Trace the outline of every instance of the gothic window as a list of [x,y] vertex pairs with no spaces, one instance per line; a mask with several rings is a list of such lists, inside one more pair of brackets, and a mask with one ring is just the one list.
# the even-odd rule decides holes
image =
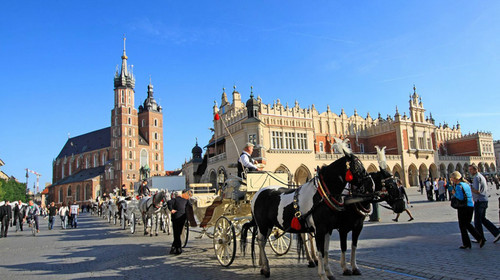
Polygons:
[[101,158],[102,164],[103,165],[104,165],[106,160],[106,155],[104,152],[102,155],[102,160]]
[[155,160],[158,160],[159,158],[158,153],[156,153],[155,158]]
[[61,178],[64,178],[65,174],[64,173],[64,164],[62,164],[61,168],[62,166],[61,171]]
[[84,199],[86,200],[90,200],[92,197],[92,193],[91,189],[90,184],[87,184],[85,187],[85,194]]
[[157,163],[155,166],[156,171],[159,171],[159,167]]
[[63,191],[62,186],[59,190],[59,202],[63,202]]
[[76,192],[75,201],[80,201],[80,191],[81,193],[80,189],[80,185],[79,184],[76,188]]
[[144,127],[145,126],[145,122],[144,118],[141,122],[141,127]]
[[[131,118],[128,118],[128,123],[130,126],[131,122]],[[130,132],[129,133],[130,135]]]
[[147,165],[148,163],[148,153],[146,149],[142,149],[140,155],[140,163],[141,167]]
[[[128,114],[131,114],[131,108],[129,106],[128,110]],[[129,102],[130,104],[130,99]]]
[[[129,92],[128,97],[128,103],[130,106],[131,102],[131,95]],[[130,113],[130,107],[129,109],[129,115]]]
[[133,166],[131,162],[129,165],[129,170],[132,170],[133,168]]
[[70,163],[68,165],[69,172],[68,173],[69,177],[72,173],[72,161],[70,161]]
[[125,103],[125,97],[123,89],[121,92],[121,103]]
[[129,147],[132,147],[132,140],[129,140]]
[[67,195],[68,197],[72,195],[71,188],[71,186],[69,186],[67,191]]
[[85,169],[88,169],[90,164],[89,160],[90,162],[88,155],[85,160],[86,161],[85,164]]
[[93,159],[94,162],[93,164],[95,168],[96,167],[98,166],[98,156],[96,153],[94,156],[94,161]]
[[158,120],[156,119],[154,119],[154,125],[155,127],[158,126]]
[[155,132],[154,135],[154,139],[157,140],[158,140],[158,133]]
[[133,155],[132,151],[129,151],[129,159],[133,159]]
[[77,158],[76,163],[76,168],[78,169],[80,166],[80,158]]
[[155,149],[158,150],[158,143],[155,143]]

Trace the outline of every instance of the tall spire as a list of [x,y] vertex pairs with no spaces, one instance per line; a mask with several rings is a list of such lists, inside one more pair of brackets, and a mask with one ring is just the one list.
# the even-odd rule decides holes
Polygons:
[[115,88],[121,87],[125,87],[134,88],[135,86],[135,79],[133,75],[133,73],[128,71],[127,60],[128,58],[126,54],[126,38],[124,33],[123,40],[123,53],[121,57],[122,61],[121,70],[120,68],[120,73],[116,72],[114,82]]

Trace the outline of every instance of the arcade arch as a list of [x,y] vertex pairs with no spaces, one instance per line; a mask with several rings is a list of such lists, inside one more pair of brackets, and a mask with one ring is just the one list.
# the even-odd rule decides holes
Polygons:
[[296,171],[294,177],[295,180],[294,180],[297,185],[299,186],[305,183],[312,178],[311,172],[309,170],[306,166],[302,164]]
[[412,163],[408,169],[408,178],[409,182],[408,182],[410,186],[417,186],[419,185],[418,178],[418,171],[415,165],[413,164]]
[[[423,181],[427,178],[430,177],[429,171],[426,165],[425,164],[421,164],[419,168],[419,179]],[[417,185],[418,187],[419,183],[417,180]]]

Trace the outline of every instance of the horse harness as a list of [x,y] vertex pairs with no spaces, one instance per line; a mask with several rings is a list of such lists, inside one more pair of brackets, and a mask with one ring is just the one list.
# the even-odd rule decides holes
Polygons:
[[154,195],[150,198],[152,202],[151,203],[150,205],[146,207],[146,211],[150,211],[148,210],[152,207],[150,206],[154,206],[157,209],[161,208],[161,205],[159,206],[154,205],[154,201],[155,197],[157,194],[156,192],[155,194],[152,194]]

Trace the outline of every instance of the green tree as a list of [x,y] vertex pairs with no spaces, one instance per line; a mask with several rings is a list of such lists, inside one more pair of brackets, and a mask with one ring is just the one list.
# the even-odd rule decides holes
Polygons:
[[6,180],[0,179],[0,201],[8,200],[10,201],[14,201],[21,200],[26,201],[26,184],[17,182],[14,180]]

